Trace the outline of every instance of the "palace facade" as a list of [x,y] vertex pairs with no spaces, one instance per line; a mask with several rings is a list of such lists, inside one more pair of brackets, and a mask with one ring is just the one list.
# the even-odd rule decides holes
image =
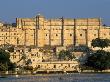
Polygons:
[[99,18],[77,18],[79,19],[63,18],[63,17],[61,18],[47,19],[43,16],[40,14],[33,18],[16,18],[16,25],[11,25],[5,24],[1,22],[0,25],[0,45],[5,44],[11,44],[17,46],[34,46],[38,47],[51,46],[66,46],[75,45],[73,46],[82,45],[86,45],[90,47],[91,47],[91,41],[96,38],[105,38],[110,39],[110,29],[102,25],[102,20]]

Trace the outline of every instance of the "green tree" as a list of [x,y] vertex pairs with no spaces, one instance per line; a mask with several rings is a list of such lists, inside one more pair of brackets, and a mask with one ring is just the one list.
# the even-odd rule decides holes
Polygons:
[[59,55],[58,59],[63,60],[61,59],[66,60],[71,60],[75,58],[76,57],[69,52],[71,51],[67,51],[63,50],[59,52],[58,57]]
[[10,47],[6,49],[10,52],[14,52],[14,46],[10,46]]
[[14,45],[9,44],[7,43],[8,44],[3,44],[2,47],[3,50],[8,50],[10,52],[14,52]]
[[94,47],[99,47],[103,49],[104,48],[109,46],[110,44],[110,40],[109,39],[105,39],[95,38],[97,39],[93,39],[91,45]]
[[86,52],[91,52],[92,50],[86,45],[78,45],[80,46],[75,46],[74,49],[74,51],[84,52],[88,53]]
[[98,50],[94,53],[90,54],[89,55],[86,61],[85,65],[93,68],[96,70],[100,70],[101,71],[107,69],[109,69],[110,67],[110,52],[107,52],[103,50]]
[[2,49],[0,49],[0,71],[4,71],[13,70],[15,68],[15,64],[13,64],[10,60],[10,54],[4,50]]
[[26,61],[26,65],[29,66],[29,64],[33,64],[32,63],[31,59],[29,59]]
[[97,39],[93,39],[91,45],[94,47],[99,47],[102,49],[100,50],[95,51],[90,54],[91,53],[87,53],[87,58],[85,64],[87,66],[91,67],[96,70],[101,70],[99,71],[103,70],[108,69],[110,68],[110,52],[107,52],[103,50],[103,48],[108,47],[110,44],[110,40],[109,39],[105,39],[95,38]]
[[33,67],[31,66],[24,66],[24,70],[27,71],[31,71],[32,72],[33,71]]

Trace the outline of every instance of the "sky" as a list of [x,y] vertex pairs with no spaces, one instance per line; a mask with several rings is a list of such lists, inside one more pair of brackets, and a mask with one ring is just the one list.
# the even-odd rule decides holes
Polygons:
[[16,21],[14,20],[17,18],[23,18],[21,17],[25,18],[26,16],[26,18],[30,17],[28,18],[35,17],[38,13],[39,15],[39,13],[43,15],[47,18],[61,18],[63,16],[65,18],[92,18],[96,17],[98,18],[102,18],[103,22],[103,24],[109,25],[110,27],[110,0],[0,0],[0,20],[3,21],[11,23]]

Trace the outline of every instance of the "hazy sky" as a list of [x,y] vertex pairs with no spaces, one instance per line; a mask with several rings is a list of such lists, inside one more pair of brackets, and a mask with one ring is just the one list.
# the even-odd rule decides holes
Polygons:
[[0,20],[8,22],[15,22],[15,18],[20,17],[32,17],[36,16],[39,12],[40,13],[46,17],[47,18],[59,18],[63,16],[66,18],[88,18],[88,17],[92,18],[96,17],[100,17],[102,18],[104,23],[108,25],[110,25],[110,0],[0,0]]

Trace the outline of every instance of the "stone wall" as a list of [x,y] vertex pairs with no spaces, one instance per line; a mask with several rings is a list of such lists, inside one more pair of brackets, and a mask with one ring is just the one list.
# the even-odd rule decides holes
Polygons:
[[98,38],[106,38],[110,39],[110,29],[102,26],[102,20],[99,18],[80,18],[76,19],[64,18],[58,18],[46,19],[44,16],[40,15],[35,16],[37,17],[31,18],[16,18],[16,22],[17,26],[16,27],[8,26],[2,26],[0,29],[0,45],[3,44],[12,44],[17,46],[19,45],[43,47],[47,45],[52,46],[59,46],[80,45],[89,45],[87,46],[91,47],[91,43],[92,39]]

